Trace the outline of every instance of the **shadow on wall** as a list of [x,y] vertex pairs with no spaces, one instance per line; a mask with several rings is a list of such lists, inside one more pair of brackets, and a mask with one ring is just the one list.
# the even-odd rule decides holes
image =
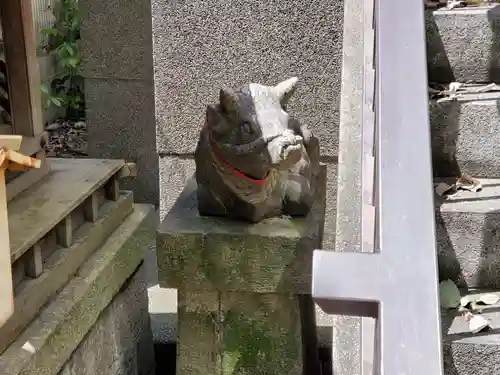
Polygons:
[[500,6],[496,6],[488,11],[488,19],[492,32],[492,37],[490,49],[490,56],[489,79],[490,82],[500,82],[500,16]]
[[445,83],[453,82],[455,78],[443,43],[432,10],[425,10],[425,28],[426,30],[428,78],[430,82]]

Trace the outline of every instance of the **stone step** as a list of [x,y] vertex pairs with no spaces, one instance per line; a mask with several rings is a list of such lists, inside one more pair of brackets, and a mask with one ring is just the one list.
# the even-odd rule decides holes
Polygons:
[[428,71],[429,79],[436,82],[445,82],[456,81],[465,82],[469,81],[478,82],[500,82],[500,7],[496,5],[462,8],[450,10],[425,11],[426,23]]
[[118,190],[118,177],[124,162],[119,160],[69,159],[51,159],[51,169],[46,178],[24,191],[8,204],[9,232],[14,292],[14,313],[0,328],[0,353],[4,351],[36,316],[44,305],[62,288],[81,266],[123,221],[132,212],[133,198],[132,193]]
[[[151,360],[151,353],[143,352],[153,348],[143,347],[147,342],[141,342],[148,333],[143,328],[149,328],[146,320],[137,316],[145,306],[140,306],[143,300],[146,304],[144,278],[126,302],[123,297],[111,310],[107,309],[127,281],[138,269],[144,257],[144,251],[154,242],[157,217],[153,206],[147,205],[135,204],[132,211],[118,228],[110,233],[102,244],[89,259],[85,262],[48,304],[39,310],[38,315],[9,347],[0,356],[0,373],[6,375],[73,374],[78,373],[85,374],[138,373],[145,374],[152,364],[141,363],[137,360],[143,355]],[[144,323],[137,327],[138,319]],[[147,366],[144,370],[138,367]]]
[[481,179],[483,190],[477,193],[461,191],[457,195],[444,200],[440,197],[436,197],[436,231],[438,246],[438,257],[440,280],[451,279],[461,287],[476,288],[500,288],[500,179]]
[[487,375],[498,374],[500,370],[500,310],[498,306],[484,306],[483,317],[489,321],[490,327],[489,331],[474,334],[470,332],[466,318],[458,312],[448,312],[442,314],[442,323],[443,357],[445,374],[454,375]]
[[500,118],[499,114],[500,102],[500,92],[473,93],[462,94],[455,100],[438,103],[434,101],[430,101],[429,115],[430,117],[434,175],[440,177],[455,176],[459,170],[476,177],[486,177],[493,178],[500,177]]

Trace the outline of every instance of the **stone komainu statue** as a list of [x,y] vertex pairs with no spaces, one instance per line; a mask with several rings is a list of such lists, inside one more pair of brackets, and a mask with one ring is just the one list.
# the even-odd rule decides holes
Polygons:
[[207,107],[205,125],[201,132],[195,155],[198,204],[199,213],[204,216],[226,216],[251,222],[257,222],[265,218],[282,215],[299,216],[307,215],[313,203],[316,177],[319,166],[319,142],[304,125],[302,126],[286,112],[286,104],[296,88],[297,78],[291,78],[273,87],[256,84],[249,84],[234,92],[220,90],[219,104]]

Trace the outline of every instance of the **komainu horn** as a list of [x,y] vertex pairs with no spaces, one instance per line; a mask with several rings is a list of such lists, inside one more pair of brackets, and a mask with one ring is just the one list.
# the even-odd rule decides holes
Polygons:
[[319,166],[319,142],[308,129],[287,113],[286,106],[296,87],[297,78],[291,78],[274,86],[268,86],[251,83],[235,91],[221,89],[219,97],[219,101],[217,105],[207,107],[205,124],[201,132],[195,155],[198,204],[199,213],[203,216],[224,216],[250,222],[258,222],[266,218],[283,215],[296,216],[304,216],[308,214],[314,199],[315,182]]

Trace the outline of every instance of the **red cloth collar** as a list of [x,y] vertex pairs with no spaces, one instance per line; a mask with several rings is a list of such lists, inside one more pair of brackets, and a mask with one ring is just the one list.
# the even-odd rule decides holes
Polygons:
[[234,167],[229,164],[224,158],[221,154],[216,143],[213,140],[211,136],[209,136],[211,141],[212,149],[213,152],[222,164],[223,163],[231,172],[231,173],[236,175],[255,184],[262,185],[266,183],[269,173],[263,178],[265,179],[256,179],[248,175]]

